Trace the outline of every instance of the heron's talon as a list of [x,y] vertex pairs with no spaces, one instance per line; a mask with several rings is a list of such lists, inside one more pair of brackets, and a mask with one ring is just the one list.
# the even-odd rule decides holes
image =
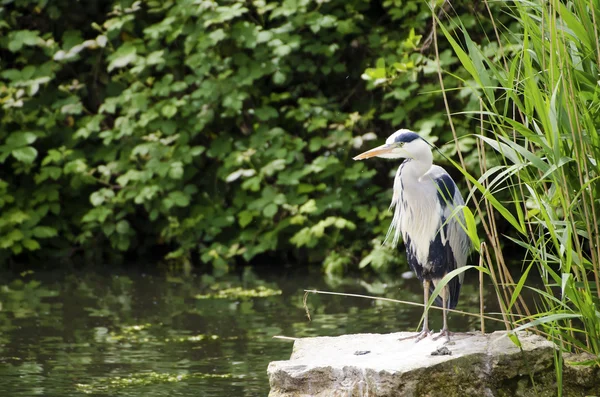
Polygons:
[[445,336],[447,337],[447,342],[450,342],[450,336],[452,336],[455,334],[447,329],[442,329],[438,335],[434,337],[433,336],[433,340],[437,340],[442,337]]
[[428,329],[425,329],[418,333],[418,334],[405,337],[397,339],[400,341],[411,339],[415,338],[415,343],[416,343],[425,338],[431,335],[432,335],[432,331]]
[[429,330],[424,331],[420,331],[422,332],[417,335],[415,342],[416,343],[425,338],[433,334],[433,332]]

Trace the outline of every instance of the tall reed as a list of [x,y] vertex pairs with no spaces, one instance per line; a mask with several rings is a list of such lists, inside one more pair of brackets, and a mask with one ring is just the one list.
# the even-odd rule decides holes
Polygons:
[[[463,82],[480,95],[481,110],[464,114],[477,120],[481,176],[476,179],[462,171],[470,179],[471,195],[484,229],[488,249],[481,253],[494,282],[504,315],[514,329],[534,329],[548,335],[563,351],[586,352],[600,356],[600,292],[599,177],[600,141],[598,131],[600,127],[600,4],[597,0],[547,1],[518,1],[485,5],[490,19],[494,23],[498,53],[493,59],[483,54],[482,43],[475,43],[458,17],[437,23],[471,78]],[[513,280],[507,267],[503,247],[508,242],[521,246],[526,253],[522,259],[523,271],[518,280]],[[535,294],[535,309],[526,306],[521,297],[526,288]],[[497,220],[501,217],[512,229],[504,235],[497,234]],[[557,354],[558,385],[562,357]],[[543,286],[532,277],[541,273]],[[447,106],[448,116],[459,117]]]

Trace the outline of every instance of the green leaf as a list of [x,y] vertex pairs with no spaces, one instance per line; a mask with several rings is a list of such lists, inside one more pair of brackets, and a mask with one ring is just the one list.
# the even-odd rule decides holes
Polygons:
[[223,29],[216,29],[216,30],[210,33],[209,36],[213,43],[213,44],[217,44],[220,41],[224,40],[226,37],[226,35]]
[[473,213],[468,207],[464,206],[456,210],[462,211],[465,219],[466,225],[465,224],[467,234],[471,240],[476,250],[479,250],[480,245],[480,241],[477,233],[477,229],[475,219]]
[[125,251],[129,248],[130,244],[130,239],[122,236],[120,236],[117,241],[116,246],[120,251]]
[[276,85],[280,85],[284,84],[286,79],[286,75],[280,71],[278,69],[273,75],[273,81]]
[[112,222],[106,222],[102,224],[102,230],[105,235],[110,237],[114,232],[116,228],[115,224]]
[[233,182],[241,177],[250,177],[256,174],[256,171],[253,169],[238,169],[227,176],[225,180],[228,184],[229,183]]
[[479,86],[483,86],[479,75],[476,67],[473,61],[467,53],[463,50],[461,46],[444,25],[437,17],[435,21],[439,24],[440,28],[448,41],[451,45],[461,62],[462,66],[466,69],[477,82]]
[[312,240],[311,237],[311,233],[310,228],[306,227],[296,233],[290,240],[291,243],[298,247],[301,247],[305,245],[310,246]]
[[277,205],[273,203],[270,203],[266,205],[263,210],[263,215],[268,218],[271,218],[277,213],[278,209]]
[[430,295],[429,300],[427,304],[427,309],[431,306],[446,284],[453,278],[461,275],[468,270],[473,269],[479,270],[479,271],[489,275],[489,270],[481,266],[466,265],[458,268],[446,274],[436,285],[435,289]]
[[543,316],[520,326],[511,331],[514,333],[531,328],[538,326],[536,325],[545,324],[551,322],[558,322],[562,320],[573,319],[578,319],[582,317],[582,313],[554,313],[549,315]]
[[364,268],[372,262],[373,258],[373,254],[371,253],[363,258],[360,262],[358,267],[360,268],[358,269],[362,269]]
[[161,110],[162,115],[167,118],[172,118],[177,112],[177,108],[175,105],[171,104],[167,104],[163,106]]
[[253,213],[250,211],[246,210],[242,211],[241,211],[238,215],[238,219],[239,225],[243,228],[244,228],[253,221]]
[[310,199],[300,207],[299,212],[302,213],[313,213],[316,211],[317,211],[316,201],[314,199]]
[[15,132],[10,135],[6,140],[6,145],[13,147],[17,147],[26,146],[31,144],[35,142],[37,138],[36,134],[32,132]]
[[63,169],[65,174],[77,173],[77,174],[85,172],[87,169],[87,165],[83,159],[77,159],[75,160],[69,161],[69,162],[65,164],[64,169]]
[[186,207],[189,205],[190,201],[189,196],[183,192],[179,191],[174,191],[169,194],[169,199],[173,201],[174,204],[180,207]]
[[39,36],[39,31],[23,30],[15,31],[9,33],[8,38],[9,38],[8,45],[8,49],[12,52],[16,52],[20,50],[24,46],[33,46],[38,44],[42,41]]
[[334,223],[335,227],[339,228],[340,229],[346,228],[350,230],[354,230],[356,227],[354,223],[348,220],[341,218],[336,218]]
[[122,68],[134,62],[137,58],[137,50],[135,46],[131,43],[126,43],[121,46],[112,54],[108,58],[110,62],[107,68],[109,72],[115,69]]
[[98,190],[90,195],[90,201],[92,205],[96,207],[99,206],[110,199],[111,199],[115,196],[114,192],[111,189],[105,188]]
[[18,210],[14,211],[12,211],[8,214],[4,215],[8,220],[11,223],[16,224],[20,224],[29,219],[30,219],[30,215],[25,212]]
[[511,332],[507,335],[509,338],[515,345],[516,346],[520,348],[522,347],[522,345],[517,334]]
[[249,178],[242,183],[242,187],[244,190],[257,191],[260,189],[260,184],[261,180],[258,176],[254,176]]
[[32,235],[37,238],[46,238],[55,237],[57,234],[57,229],[53,228],[54,227],[40,226],[36,226],[32,231]]
[[195,146],[190,149],[190,154],[195,157],[205,152],[205,147],[201,146]]
[[265,175],[270,176],[277,172],[282,170],[285,169],[285,160],[281,159],[275,159],[263,167],[261,170]]
[[23,233],[18,229],[13,229],[12,231],[5,236],[5,239],[9,241],[19,241],[23,239],[24,237]]
[[101,205],[104,201],[104,196],[98,192],[95,192],[90,195],[90,201],[93,206],[97,206]]
[[94,208],[86,213],[82,218],[82,222],[87,223],[96,222],[103,223],[107,218],[113,214],[110,208],[103,206],[100,207]]
[[64,114],[72,114],[77,115],[82,113],[83,111],[83,104],[78,101],[74,103],[68,103],[61,107],[61,113]]
[[122,234],[126,234],[128,233],[130,229],[130,225],[128,221],[124,220],[120,220],[116,225],[116,229],[117,233]]
[[271,40],[273,36],[273,33],[270,31],[262,31],[258,33],[257,38],[257,43],[263,43],[267,42]]
[[33,163],[38,153],[36,149],[32,147],[28,146],[27,147],[23,147],[15,149],[11,152],[12,156],[17,160],[24,163],[29,164]]
[[518,282],[516,287],[512,293],[510,302],[506,310],[510,312],[513,306],[516,301],[521,295],[521,291],[527,279],[529,272],[533,266],[533,261],[527,268],[526,270],[520,278],[519,282]]
[[281,46],[277,46],[273,51],[274,54],[280,57],[283,57],[291,53],[292,50],[290,46],[288,45],[279,45]]
[[160,64],[165,62],[164,55],[164,50],[158,50],[160,51],[155,51],[149,54],[146,58],[146,64],[149,65],[153,65]]
[[59,179],[62,174],[62,168],[54,166],[48,166],[43,168],[42,169],[41,176],[45,179],[49,177],[53,180],[55,180]]
[[169,170],[169,177],[173,179],[180,179],[183,177],[184,171],[183,164],[180,162],[176,162],[171,164],[171,166]]
[[260,108],[254,110],[256,116],[262,121],[264,121],[278,117],[278,113],[276,109],[270,106],[264,106]]
[[35,240],[31,239],[26,239],[22,241],[22,244],[27,250],[32,251],[37,250],[41,248],[39,243]]

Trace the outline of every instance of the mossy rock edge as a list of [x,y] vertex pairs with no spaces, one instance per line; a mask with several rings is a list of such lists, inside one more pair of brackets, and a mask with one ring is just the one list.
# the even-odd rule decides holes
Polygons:
[[[427,339],[416,344],[412,341],[398,341],[408,333],[346,335],[337,337],[307,338],[296,340],[291,360],[272,362],[268,369],[271,387],[270,397],[319,397],[356,396],[385,397],[398,396],[459,397],[472,396],[509,397],[544,397],[557,395],[557,386],[554,362],[555,349],[552,343],[537,335],[523,333],[519,335],[521,350],[506,337],[506,331],[483,335],[462,335],[455,338],[451,344]],[[600,395],[600,371],[595,367],[576,364],[592,358],[587,356],[565,355],[563,382],[563,396],[578,396]],[[430,354],[441,347],[447,347],[450,354],[439,356]]]

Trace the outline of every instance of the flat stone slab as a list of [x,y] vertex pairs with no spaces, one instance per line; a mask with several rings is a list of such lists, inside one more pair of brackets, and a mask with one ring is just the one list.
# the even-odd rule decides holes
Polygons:
[[[522,351],[509,339],[506,332],[496,332],[489,334],[455,334],[449,343],[444,337],[438,340],[428,337],[416,343],[414,339],[398,340],[416,333],[403,332],[390,334],[363,334],[328,337],[303,338],[295,340],[291,360],[270,362],[268,369],[271,390],[269,396],[276,397],[399,396],[505,396],[556,395],[554,376],[554,345],[536,334],[518,333]],[[581,385],[583,391],[600,387],[595,379],[600,380],[596,371],[587,382]],[[532,376],[535,380],[535,389],[531,382]]]

